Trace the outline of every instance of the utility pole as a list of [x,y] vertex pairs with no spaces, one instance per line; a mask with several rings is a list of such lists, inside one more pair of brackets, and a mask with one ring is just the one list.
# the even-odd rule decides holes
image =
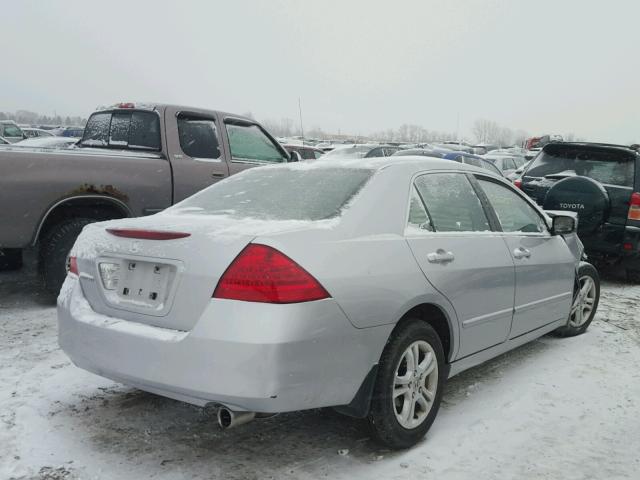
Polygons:
[[298,98],[299,114],[300,128],[302,139],[302,143],[303,147],[305,143],[304,140],[304,136],[303,125],[302,116],[301,105],[301,101],[300,97]]

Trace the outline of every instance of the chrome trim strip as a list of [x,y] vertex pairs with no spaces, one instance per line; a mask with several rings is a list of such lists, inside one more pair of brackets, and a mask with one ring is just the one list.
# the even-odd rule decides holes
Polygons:
[[463,321],[462,328],[467,328],[475,326],[486,323],[494,319],[508,314],[513,315],[513,308],[510,308],[471,318]]

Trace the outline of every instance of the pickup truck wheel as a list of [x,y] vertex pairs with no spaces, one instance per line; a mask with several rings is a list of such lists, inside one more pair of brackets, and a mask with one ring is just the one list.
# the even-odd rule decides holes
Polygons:
[[388,342],[381,357],[368,420],[374,437],[380,442],[393,449],[402,449],[411,447],[423,438],[435,419],[441,402],[446,373],[443,347],[440,338],[433,328],[422,320],[414,319],[402,326]]
[[598,306],[600,293],[600,285],[599,276],[596,269],[591,265],[587,263],[582,263],[578,270],[578,282],[574,290],[574,296],[567,324],[554,332],[559,336],[564,337],[575,336],[583,333],[587,330],[595,315]]
[[0,271],[17,270],[21,268],[23,264],[22,257],[22,249],[0,249]]
[[41,241],[40,256],[40,265],[45,288],[51,293],[57,295],[67,274],[67,261],[69,253],[75,241],[85,226],[99,220],[86,218],[73,218],[61,222],[54,226]]

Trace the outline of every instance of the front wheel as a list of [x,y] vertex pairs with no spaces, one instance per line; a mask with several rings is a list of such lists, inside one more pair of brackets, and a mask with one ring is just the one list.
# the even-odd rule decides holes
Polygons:
[[409,321],[399,328],[387,344],[380,360],[375,388],[368,420],[375,438],[388,447],[395,449],[409,448],[423,438],[435,419],[440,405],[446,373],[444,353],[440,338],[433,328],[422,320],[416,319]]
[[568,320],[566,325],[556,330],[556,333],[560,336],[566,337],[578,335],[583,333],[587,330],[595,315],[598,306],[600,293],[600,283],[599,276],[595,267],[587,263],[582,263],[578,270],[578,281],[574,289],[574,296]]

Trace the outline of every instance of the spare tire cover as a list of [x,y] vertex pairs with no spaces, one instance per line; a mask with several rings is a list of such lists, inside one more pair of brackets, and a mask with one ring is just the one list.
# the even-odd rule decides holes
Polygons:
[[588,177],[576,176],[562,179],[553,185],[546,194],[543,204],[544,210],[568,210],[578,213],[578,234],[587,234],[595,232],[605,221],[608,217],[610,208],[610,201],[606,189],[598,182]]

